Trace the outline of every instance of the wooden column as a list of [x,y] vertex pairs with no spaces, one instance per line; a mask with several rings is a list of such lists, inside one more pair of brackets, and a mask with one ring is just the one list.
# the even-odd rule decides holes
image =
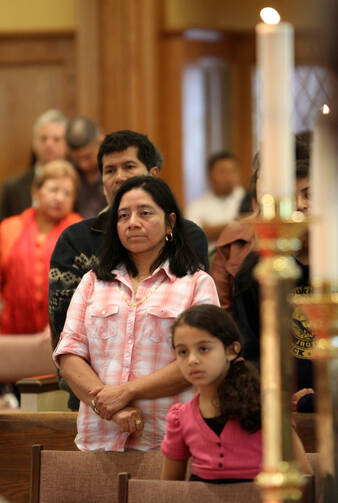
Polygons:
[[159,112],[160,118],[161,147],[164,155],[164,164],[163,177],[171,187],[181,207],[183,207],[183,136],[182,128],[183,120],[182,87],[183,73],[185,61],[185,42],[181,34],[175,35],[163,36],[161,43],[161,49],[160,90],[161,104]]
[[250,178],[252,171],[253,148],[252,135],[252,74],[255,59],[254,52],[254,44],[253,35],[249,34],[243,34],[238,37],[237,41],[233,45],[234,52],[231,63],[232,67],[231,75],[232,80],[231,84],[232,92],[232,140],[233,150],[239,158],[242,171],[242,181],[246,181]]
[[101,101],[100,82],[101,76],[99,51],[100,53],[99,40],[99,24],[100,0],[76,0],[76,80],[77,84],[76,103],[76,111],[77,115],[85,115],[100,123],[100,107]]
[[102,79],[102,93],[101,114],[103,126],[106,131],[129,128],[148,134],[150,138],[156,142],[158,137],[158,86],[157,82],[158,70],[158,44],[162,1],[154,0],[101,0],[100,5],[100,33],[101,59],[100,63]]

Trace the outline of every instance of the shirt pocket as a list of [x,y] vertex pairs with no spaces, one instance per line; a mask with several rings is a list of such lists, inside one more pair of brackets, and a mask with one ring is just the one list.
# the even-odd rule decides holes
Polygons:
[[147,310],[148,319],[150,320],[149,326],[149,330],[146,331],[149,335],[149,338],[158,343],[163,342],[167,343],[172,347],[171,340],[172,338],[171,329],[174,322],[182,310],[176,308],[164,306],[150,306]]
[[108,339],[116,336],[119,332],[119,325],[120,323],[118,313],[119,315],[119,306],[111,304],[112,305],[98,306],[93,306],[89,309],[88,326],[88,334],[91,338],[96,339]]

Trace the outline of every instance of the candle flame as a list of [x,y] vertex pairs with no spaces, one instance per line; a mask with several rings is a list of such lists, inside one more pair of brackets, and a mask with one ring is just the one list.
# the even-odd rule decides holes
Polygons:
[[273,25],[279,23],[281,18],[277,10],[274,9],[270,7],[264,7],[260,12],[260,16],[264,23]]
[[321,108],[323,114],[326,115],[330,113],[330,109],[328,105],[326,104],[324,104]]

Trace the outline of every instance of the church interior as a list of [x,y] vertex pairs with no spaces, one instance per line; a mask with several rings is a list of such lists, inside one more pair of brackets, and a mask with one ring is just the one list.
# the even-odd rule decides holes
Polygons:
[[[215,281],[221,307],[233,314],[229,305],[220,297],[220,266],[231,276],[231,266],[238,270],[243,261],[254,270],[256,291],[259,283],[260,297],[242,297],[250,305],[249,324],[260,315],[260,381],[262,408],[262,463],[259,475],[237,483],[206,484],[204,479],[188,480],[195,461],[189,461],[185,481],[161,480],[161,449],[79,450],[75,443],[78,412],[69,406],[67,390],[59,388],[59,374],[51,358],[52,345],[48,335],[40,333],[35,362],[30,366],[25,334],[16,335],[0,328],[0,503],[31,503],[183,501],[275,503],[290,501],[333,503],[337,501],[338,481],[338,331],[338,228],[337,224],[338,156],[337,82],[338,74],[338,9],[335,0],[271,0],[268,6],[257,0],[226,1],[222,0],[78,0],[13,0],[1,3],[0,28],[0,187],[6,185],[6,180],[28,171],[32,161],[32,133],[36,119],[49,110],[61,111],[65,118],[88,117],[103,135],[128,129],[146,135],[160,149],[164,162],[159,176],[170,188],[186,218],[202,228],[207,236],[208,272]],[[292,116],[284,146],[281,127],[273,135],[274,113],[283,113],[283,96],[270,98],[280,104],[268,111],[267,89],[262,87],[263,52],[280,77],[269,75],[281,92],[284,60],[273,66],[273,41],[266,47],[257,27],[262,7],[277,9],[284,23],[293,27],[292,52],[290,112]],[[234,160],[237,167],[237,183],[250,200],[249,208],[235,213],[225,221],[215,218],[224,206],[210,205],[210,226],[217,224],[217,236],[187,209],[197,200],[198,212],[205,206],[201,195],[212,189],[212,155],[225,152],[215,162]],[[292,360],[295,356],[305,368],[313,358],[314,382],[300,387],[316,396],[314,406],[306,411],[291,405]],[[224,252],[224,262],[219,261],[228,241],[221,242],[221,228],[241,217],[251,219],[250,236],[240,234],[237,248]],[[1,300],[5,291],[5,256],[8,252],[6,218],[0,222],[0,258]],[[301,475],[292,446],[292,430],[296,431],[311,467],[311,474]],[[306,187],[306,196],[314,207],[294,208],[296,185],[305,178],[311,181],[311,188]],[[289,186],[283,169],[284,153],[297,151]],[[130,310],[160,292],[162,282],[136,303],[127,303]],[[244,275],[232,278],[231,292],[243,293]],[[17,402],[1,402],[1,394],[14,387]],[[298,314],[291,320],[297,336],[288,337],[291,308]],[[76,209],[70,223],[75,225],[87,216]],[[307,278],[300,288],[295,267],[300,267]],[[304,245],[301,234],[309,240],[305,262],[299,250]],[[313,225],[323,210],[327,213],[323,227]],[[28,369],[22,376],[16,362],[22,359]],[[19,296],[19,276],[10,296]],[[245,260],[256,250],[255,265]],[[329,109],[328,122],[318,120],[319,115],[326,117],[325,107]],[[253,175],[256,206],[251,202]],[[305,164],[311,169],[304,175],[298,174]],[[238,301],[235,321],[242,316]],[[76,164],[69,153],[66,164]],[[297,154],[306,143],[306,154]]]

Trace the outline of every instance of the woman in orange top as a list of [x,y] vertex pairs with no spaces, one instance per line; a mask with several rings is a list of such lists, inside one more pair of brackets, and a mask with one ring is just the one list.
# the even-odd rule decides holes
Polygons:
[[50,258],[57,240],[63,230],[70,225],[81,220],[80,215],[72,212],[78,181],[78,176],[74,168],[69,162],[62,160],[57,160],[48,163],[38,168],[33,181],[32,190],[33,206],[20,214],[3,220],[0,225],[0,269],[2,308],[0,333],[5,334],[34,334],[43,331],[48,324],[48,278]]

